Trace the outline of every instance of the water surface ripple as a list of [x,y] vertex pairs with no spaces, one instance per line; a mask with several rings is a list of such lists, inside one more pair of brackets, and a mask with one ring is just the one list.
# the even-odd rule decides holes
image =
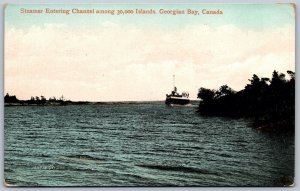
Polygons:
[[23,186],[162,186],[278,186],[282,177],[294,177],[294,136],[270,133],[263,133],[249,127],[249,121],[244,119],[235,119],[199,116],[195,111],[196,107],[170,107],[157,103],[151,104],[129,104],[94,106],[32,107],[5,107],[5,179],[11,184]]

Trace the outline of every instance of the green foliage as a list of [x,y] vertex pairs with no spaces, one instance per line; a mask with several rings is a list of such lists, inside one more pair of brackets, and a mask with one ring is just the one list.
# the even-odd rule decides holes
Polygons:
[[294,80],[295,80],[295,72],[293,72],[289,70],[286,72],[290,75],[291,81]]
[[10,96],[8,93],[7,93],[4,98],[4,102],[7,103],[18,103],[19,101],[16,97],[15,95]]
[[221,98],[219,97],[231,95],[235,93],[235,91],[227,85],[224,85],[220,87],[218,91],[216,91],[216,98]]
[[13,96],[11,96],[7,93],[5,97],[4,98],[4,102],[7,103],[12,104],[29,105],[45,105],[47,101],[45,97],[43,96],[37,97],[39,96],[31,96],[30,100],[18,100],[15,95]]
[[274,129],[294,129],[295,113],[295,73],[291,71],[286,72],[290,75],[290,80],[286,79],[284,74],[274,71],[272,75],[272,79],[266,78],[259,78],[255,73],[249,81],[250,83],[246,85],[244,89],[238,92],[235,92],[226,85],[221,86],[218,91],[202,88],[199,89],[198,97],[202,99],[199,106],[199,112],[204,115],[226,116],[231,117],[248,117],[253,118],[257,124],[267,124]]
[[202,102],[209,102],[213,100],[215,96],[215,91],[213,90],[207,89],[202,87],[199,89],[198,96],[196,96],[204,101]]

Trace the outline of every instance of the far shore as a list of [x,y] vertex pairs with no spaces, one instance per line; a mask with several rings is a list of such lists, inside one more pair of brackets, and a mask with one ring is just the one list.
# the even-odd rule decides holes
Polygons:
[[[161,101],[104,101],[100,102],[82,101],[72,101],[54,102],[50,102],[48,101],[44,104],[32,104],[25,102],[19,101],[21,102],[11,103],[4,103],[5,108],[6,107],[27,106],[59,106],[78,105],[119,105],[138,104],[162,104],[166,101],[162,100],[159,100]],[[193,105],[198,103],[200,101],[198,100],[191,100],[192,104]]]

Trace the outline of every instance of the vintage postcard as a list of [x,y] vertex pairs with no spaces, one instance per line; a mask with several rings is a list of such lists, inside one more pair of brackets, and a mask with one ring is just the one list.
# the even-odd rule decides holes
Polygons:
[[231,186],[294,186],[295,163],[295,4],[289,4],[131,4],[9,4],[5,5],[4,68],[4,134],[4,185],[9,186],[97,186]]

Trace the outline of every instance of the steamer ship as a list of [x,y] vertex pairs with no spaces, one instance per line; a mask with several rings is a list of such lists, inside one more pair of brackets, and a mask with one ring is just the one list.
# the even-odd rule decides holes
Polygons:
[[165,104],[170,105],[186,105],[190,104],[189,93],[187,92],[182,92],[182,94],[179,94],[177,91],[177,87],[175,85],[175,75],[173,75],[173,84],[174,88],[172,92],[170,94],[166,94],[166,97]]

